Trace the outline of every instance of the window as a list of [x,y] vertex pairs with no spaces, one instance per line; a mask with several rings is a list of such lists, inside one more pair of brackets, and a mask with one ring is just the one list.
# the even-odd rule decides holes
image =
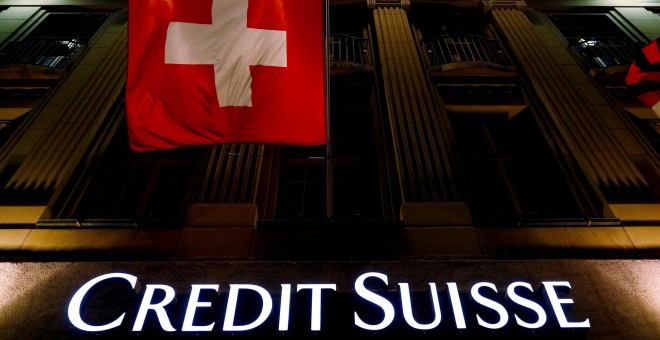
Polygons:
[[67,69],[76,58],[86,47],[89,41],[107,18],[108,13],[82,13],[58,11],[51,9],[43,20],[31,31],[27,37],[10,43],[0,53],[0,65],[11,64],[28,64],[41,66],[53,69]]
[[630,39],[624,31],[605,13],[591,13],[579,14],[550,14],[550,18],[569,43],[570,47],[581,57],[587,67],[591,69],[600,69],[623,65],[628,65],[632,63],[640,44]]
[[633,115],[629,115],[630,119],[633,121],[640,131],[649,142],[654,149],[660,154],[660,119],[642,119]]
[[[332,78],[330,92],[331,109],[330,116],[332,157],[328,160],[326,146],[310,147],[285,147],[282,154],[282,164],[276,216],[277,220],[323,220],[329,218],[335,220],[383,220],[380,190],[380,181],[371,106],[373,84],[371,79],[366,82],[359,81],[359,76],[338,76]],[[332,185],[328,187],[328,178]]]
[[[17,115],[13,112],[9,110],[4,110],[0,109],[0,148],[8,141],[12,134],[25,118],[29,112],[20,113],[26,109],[21,109],[18,111],[19,115]],[[0,98],[2,97],[2,92],[6,92],[0,89]],[[1,98],[0,101],[0,105],[4,104]]]
[[342,84],[338,78],[331,90],[331,120],[333,155],[333,189],[334,211],[333,218],[338,219],[382,219],[382,215],[379,173],[377,154],[375,146],[374,123],[370,104],[372,88],[372,83]]
[[136,153],[129,149],[126,126],[119,128],[104,158],[96,168],[82,199],[73,217],[80,219],[123,219],[138,220],[161,219],[182,219],[187,208],[185,204],[188,197],[189,184],[193,174],[195,162],[199,149],[193,147],[159,151]]
[[468,202],[477,225],[509,225],[560,217],[565,218],[579,218],[581,215],[562,174],[532,117],[529,112],[524,111],[510,118],[505,115],[489,114],[451,114],[451,120],[457,142],[459,158],[467,185]]
[[327,38],[328,57],[332,72],[339,72],[341,67],[355,68],[359,68],[372,65],[372,51],[368,35],[367,24],[370,20],[371,14],[362,4],[345,4],[341,5],[333,5],[329,7],[329,30]]
[[322,151],[317,148],[286,148],[283,153],[284,167],[281,174],[281,189],[279,194],[277,219],[305,219],[326,219],[326,166],[325,147]]
[[420,43],[423,53],[425,53],[432,68],[444,67],[448,70],[470,66],[495,67],[511,66],[512,64],[497,40],[493,39],[490,31],[483,23],[481,12],[477,9],[458,8],[451,6],[436,4],[423,4],[411,7],[409,18],[415,27],[414,32]]
[[409,15],[410,21],[416,28],[420,29],[422,34],[426,37],[445,35],[474,35],[476,36],[483,35],[483,28],[481,24],[481,15],[479,9],[460,8],[441,4],[426,3],[428,4],[417,4],[409,9]]

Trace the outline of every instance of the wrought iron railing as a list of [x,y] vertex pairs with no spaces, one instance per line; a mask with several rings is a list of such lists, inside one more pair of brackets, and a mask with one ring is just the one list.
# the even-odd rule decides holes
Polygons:
[[16,42],[9,43],[0,53],[0,65],[15,64],[23,64],[36,65],[58,69],[65,69],[71,64],[78,54],[82,52],[87,45],[86,43],[75,39],[66,40],[59,38],[35,38]]
[[506,56],[503,52],[497,40],[487,39],[480,36],[472,35],[444,35],[422,40],[422,44],[428,55],[431,66],[440,66],[454,63],[465,62],[481,62],[505,66],[510,66],[511,64]]
[[363,65],[372,65],[371,52],[369,40],[365,38],[360,38],[343,34],[332,34],[328,36],[328,52],[330,61],[346,62],[349,63]]
[[600,69],[614,66],[632,64],[636,54],[641,46],[638,44],[626,38],[612,37],[574,37],[567,39],[569,43],[579,54],[587,65],[592,69]]
[[487,7],[497,7],[512,8],[516,8],[520,6],[525,6],[525,5],[524,1],[518,0],[482,0],[482,4]]
[[384,7],[386,6],[390,7],[391,6],[398,7],[409,8],[410,4],[410,0],[367,0],[367,5],[371,8],[380,6]]

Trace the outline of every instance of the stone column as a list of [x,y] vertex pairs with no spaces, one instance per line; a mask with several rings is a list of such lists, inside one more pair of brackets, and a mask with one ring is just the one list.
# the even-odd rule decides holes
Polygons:
[[453,153],[454,144],[447,113],[439,95],[432,86],[427,71],[422,68],[422,64],[406,12],[408,1],[377,1],[369,0],[369,4],[373,11],[386,108],[402,198],[401,218],[406,225],[459,225],[472,223],[467,206],[462,202],[455,176],[456,169]]
[[[102,136],[114,133],[123,117],[122,111],[115,107],[124,90],[127,62],[127,10],[122,10],[109,17],[91,44],[88,51],[67,77],[54,88],[30,114],[10,142],[4,145],[0,153],[0,173],[7,176],[1,184],[0,194],[5,202],[10,202],[11,206],[0,207],[9,214],[0,214],[0,223],[36,223],[37,219],[50,217],[50,205],[66,183],[72,178],[77,167],[95,156],[105,146],[101,145]],[[19,216],[19,221],[11,221],[11,216]]]
[[277,178],[273,178],[270,174],[278,165],[274,163],[273,151],[274,147],[254,144],[223,144],[208,147],[206,152],[202,175],[198,182],[199,191],[195,203],[189,208],[185,223],[185,227],[255,227],[258,216],[257,202],[262,206],[261,218],[268,217],[272,203],[271,194],[277,191]]
[[[607,96],[570,55],[563,40],[551,27],[532,23],[528,16],[539,14],[532,11],[526,12],[518,8],[503,8],[491,5],[490,12],[494,24],[510,47],[512,54],[518,62],[525,77],[542,105],[544,113],[550,122],[549,132],[565,145],[568,164],[573,163],[585,175],[599,202],[602,216],[629,220],[660,219],[660,208],[635,203],[653,201],[654,193],[649,181],[654,182],[656,178],[646,178],[639,169],[635,157],[642,157],[652,163],[649,156],[634,138],[622,112]],[[640,209],[644,211],[645,217],[639,214]]]

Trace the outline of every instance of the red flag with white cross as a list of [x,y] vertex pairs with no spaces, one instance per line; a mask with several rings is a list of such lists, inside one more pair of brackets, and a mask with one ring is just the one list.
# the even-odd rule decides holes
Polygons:
[[137,152],[222,143],[251,143],[311,146],[326,144],[323,0],[130,0],[129,5],[129,47],[126,97],[127,119],[131,148]]

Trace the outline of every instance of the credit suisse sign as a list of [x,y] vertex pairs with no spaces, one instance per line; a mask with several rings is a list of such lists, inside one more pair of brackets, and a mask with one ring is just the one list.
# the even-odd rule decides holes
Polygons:
[[[542,281],[536,288],[530,282],[514,281],[499,290],[494,283],[482,281],[467,286],[457,282],[391,283],[386,274],[379,272],[366,272],[357,276],[352,287],[339,287],[333,282],[301,283],[281,283],[277,289],[267,289],[255,283],[215,283],[209,282],[191,283],[185,292],[177,292],[175,288],[165,283],[141,283],[138,277],[128,273],[114,272],[95,277],[83,284],[73,293],[67,308],[68,321],[81,332],[98,334],[117,333],[151,336],[158,334],[194,336],[199,335],[265,336],[312,335],[412,335],[428,336],[439,335],[476,335],[495,338],[505,335],[524,335],[531,339],[536,335],[580,335],[591,327],[589,318],[571,315],[571,306],[576,302],[570,297],[571,285],[568,281]],[[411,285],[426,288],[422,290],[412,290]]]

